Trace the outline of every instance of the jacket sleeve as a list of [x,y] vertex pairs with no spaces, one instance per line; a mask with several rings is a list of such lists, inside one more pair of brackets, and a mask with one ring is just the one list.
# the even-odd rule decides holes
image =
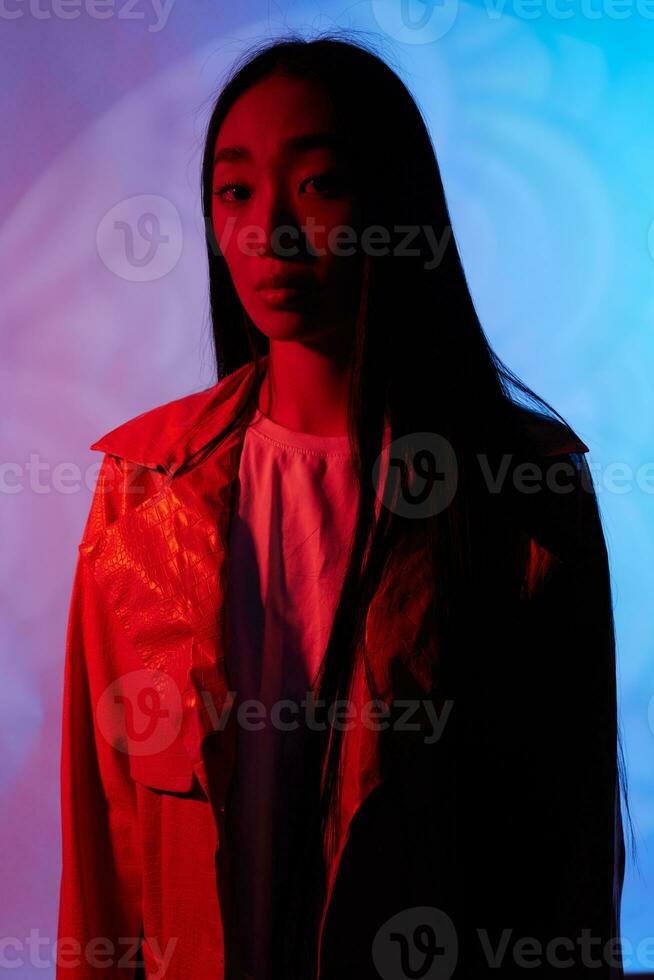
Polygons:
[[[529,967],[537,978],[569,976],[610,980],[623,975],[618,949],[620,895],[624,865],[624,847],[620,815],[616,657],[609,560],[598,503],[584,454],[563,452],[537,457],[542,477],[537,492],[524,493],[519,482],[508,499],[527,554],[520,562],[520,596],[506,601],[502,561],[514,551],[497,544],[492,555],[502,574],[485,577],[483,614],[466,631],[468,667],[460,685],[465,713],[460,728],[461,778],[457,781],[459,861],[466,869],[463,918],[477,958],[461,976],[493,976],[477,940],[477,922],[486,930],[492,949],[503,951],[500,977],[522,977]],[[499,942],[507,929],[506,947]]]
[[621,814],[615,636],[609,558],[598,503],[585,455],[551,459],[552,466],[575,459],[575,473],[569,494],[551,493],[545,509],[541,539],[559,559],[545,581],[541,597],[535,602],[539,660],[551,678],[549,722],[545,753],[554,762],[549,787],[554,803],[553,820],[559,823],[564,850],[559,867],[560,877],[552,914],[558,936],[574,939],[578,975],[612,978],[624,976],[617,943],[620,933],[620,903],[624,872],[625,850]]
[[[66,635],[60,780],[61,796],[62,870],[60,882],[56,978],[134,977],[141,926],[141,855],[135,786],[130,776],[128,754],[110,744],[99,728],[96,708],[99,699],[115,679],[114,651],[120,640],[120,625],[112,620],[89,565],[80,551],[75,571]],[[117,514],[121,473],[120,462],[114,457],[104,456],[83,539],[104,529]]]

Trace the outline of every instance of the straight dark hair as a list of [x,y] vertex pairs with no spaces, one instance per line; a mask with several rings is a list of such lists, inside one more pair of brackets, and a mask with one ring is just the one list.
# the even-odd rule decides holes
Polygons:
[[[534,432],[548,426],[560,434],[562,444],[576,436],[559,413],[518,378],[491,349],[475,310],[453,236],[435,268],[425,267],[432,256],[423,228],[451,237],[452,227],[435,152],[422,113],[399,75],[358,37],[329,34],[309,40],[294,36],[262,44],[246,52],[233,68],[216,99],[206,133],[202,174],[202,200],[208,247],[210,306],[218,380],[249,362],[254,364],[253,400],[263,374],[259,358],[269,352],[269,344],[242,307],[214,234],[212,223],[213,160],[216,137],[228,110],[249,87],[274,72],[321,83],[331,100],[352,161],[361,200],[363,226],[416,229],[412,255],[366,255],[354,341],[348,432],[359,485],[358,511],[343,586],[319,676],[319,695],[328,705],[348,695],[368,607],[391,556],[401,556],[405,543],[426,542],[434,590],[430,625],[439,639],[438,686],[444,697],[455,702],[462,689],[464,670],[475,670],[472,624],[476,608],[487,625],[497,610],[496,629],[503,630],[500,612],[512,571],[511,546],[527,502],[488,493],[482,482],[477,453],[495,460],[508,451],[517,459],[534,458]],[[409,519],[384,506],[375,517],[376,491],[370,474],[381,452],[385,413],[394,439],[435,432],[449,441],[456,454],[458,477],[456,496],[443,511],[423,519]],[[341,788],[339,728],[315,737],[313,773],[322,773],[322,784],[305,793],[307,833],[294,896],[298,924],[289,945],[289,978],[301,960],[300,941],[307,943],[323,898],[322,849],[334,851],[333,827]],[[612,597],[607,585],[598,615],[612,638],[604,666],[609,699],[615,699]],[[618,731],[609,720],[607,766],[619,770],[626,805],[626,784]],[[590,473],[582,453],[575,459],[594,517],[599,522]],[[607,563],[605,548],[598,559]]]

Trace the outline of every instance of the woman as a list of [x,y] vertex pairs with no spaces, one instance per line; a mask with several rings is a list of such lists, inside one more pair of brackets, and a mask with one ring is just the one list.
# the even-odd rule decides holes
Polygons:
[[92,444],[105,455],[80,550],[69,620],[62,762],[63,870],[60,899],[58,976],[132,975],[139,936],[147,977],[370,978],[524,975],[620,976],[619,909],[624,868],[612,609],[607,554],[583,444],[566,423],[498,360],[479,325],[453,237],[439,171],[424,119],[400,78],[375,54],[342,38],[275,41],[243,59],[219,94],[208,126],[202,180],[218,383],[144,413]]

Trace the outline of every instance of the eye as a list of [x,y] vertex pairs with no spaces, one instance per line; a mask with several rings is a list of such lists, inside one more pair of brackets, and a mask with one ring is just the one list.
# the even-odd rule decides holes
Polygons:
[[326,173],[322,174],[314,174],[304,180],[301,185],[302,190],[308,185],[314,185],[314,192],[309,192],[309,196],[319,196],[328,197],[342,192],[344,188],[344,179],[336,173]]
[[[246,199],[249,193],[247,187],[244,185],[232,183],[233,184],[226,184],[216,189],[213,193],[224,203],[241,203],[239,202]],[[234,197],[227,197],[228,194],[237,195]],[[237,196],[243,194],[242,198]]]

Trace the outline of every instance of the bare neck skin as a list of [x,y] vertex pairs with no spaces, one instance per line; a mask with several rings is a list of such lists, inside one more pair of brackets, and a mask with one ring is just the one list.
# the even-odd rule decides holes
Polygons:
[[258,409],[279,424],[296,431],[325,436],[342,436],[347,434],[348,403],[351,363],[348,347],[341,346],[336,351],[332,344],[329,351],[318,345],[309,346],[306,342],[280,341],[270,340],[268,366],[258,394]]

